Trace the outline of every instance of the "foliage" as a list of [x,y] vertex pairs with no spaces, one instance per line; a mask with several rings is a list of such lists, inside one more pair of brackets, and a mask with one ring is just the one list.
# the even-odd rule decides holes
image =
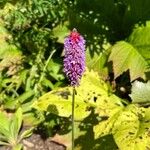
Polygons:
[[11,146],[13,150],[20,150],[22,149],[22,145],[20,144],[21,140],[31,135],[32,131],[32,129],[25,130],[25,131],[20,134],[20,132],[22,124],[23,119],[22,114],[22,110],[19,108],[13,116],[6,116],[8,115],[2,112],[0,114],[0,121],[1,119],[0,128],[0,145],[4,145]]
[[120,40],[123,40],[128,37],[131,33],[133,28],[134,28],[135,24],[145,24],[146,21],[150,19],[149,13],[150,9],[148,6],[150,2],[149,0],[137,0],[139,1],[134,0],[130,1],[131,0],[106,0],[108,1],[102,0],[95,0],[91,2],[90,0],[75,0],[75,1],[69,8],[69,14],[70,28],[75,27],[85,34],[87,35],[88,44],[90,45],[90,51],[92,55],[95,52],[99,53],[100,52],[101,52],[104,44],[108,42],[109,42],[113,43]]
[[149,121],[149,109],[139,108],[133,105],[129,105],[124,112],[121,113],[121,116],[119,116],[117,121],[116,121],[112,132],[113,132],[115,140],[119,148],[124,150],[125,149],[131,149],[135,150],[137,149],[141,150],[146,149],[150,147],[149,142]]
[[[62,63],[61,59],[54,58],[52,61],[52,57],[56,51],[54,47],[57,47],[55,38],[53,37],[51,29],[49,27],[53,28],[62,20],[63,14],[63,10],[60,10],[60,7],[59,1],[55,1],[52,3],[40,1],[29,1],[27,2],[16,2],[15,5],[8,3],[4,6],[3,10],[1,10],[0,14],[3,19],[0,26],[1,30],[1,48],[0,46],[1,54],[1,60],[0,64],[1,76],[1,95],[0,93],[1,104],[3,104],[6,109],[14,110],[21,106],[25,112],[31,110],[31,106],[24,110],[25,107],[23,105],[27,103],[30,105],[33,101],[37,97],[51,89],[52,89],[60,85],[64,79],[63,75],[60,71],[62,67]],[[47,18],[44,21],[43,18],[45,18],[45,13],[47,14]],[[32,6],[29,9],[28,5]],[[54,19],[56,24],[54,26]],[[58,15],[61,17],[58,19]],[[59,5],[54,5],[58,3]],[[39,24],[43,24],[42,26]],[[43,20],[43,22],[40,21]]]
[[[132,105],[129,105],[116,114],[114,114],[111,116],[109,115],[107,120],[105,121],[100,122],[99,124],[94,127],[95,137],[97,138],[102,136],[106,134],[112,134],[116,143],[121,150],[126,150],[130,149],[133,150],[140,149],[142,150],[150,147],[149,142],[149,131],[150,125],[148,115],[149,111],[149,107],[148,109],[137,107],[139,106],[134,105],[130,104]],[[108,114],[103,114],[106,115]]]
[[[131,81],[132,81],[140,77],[143,78],[144,78],[144,73],[149,71],[150,66],[149,63],[149,54],[148,56],[149,50],[149,35],[150,37],[149,31],[150,27],[148,25],[145,27],[140,27],[134,30],[130,37],[129,36],[128,42],[122,41],[117,43],[112,47],[111,51],[112,51],[110,55],[109,60],[112,60],[113,62],[113,66],[115,77],[116,78],[121,74],[129,69]],[[138,62],[138,66],[137,64]]]
[[[122,105],[121,100],[110,91],[106,83],[101,80],[95,72],[91,71],[87,71],[81,80],[81,84],[76,90],[75,117],[76,121],[82,120],[86,118],[90,113],[92,109],[87,109],[87,107],[92,108],[93,106],[95,114],[97,114],[101,121],[93,127],[96,139],[107,135],[112,134],[117,145],[121,150],[136,149],[140,149],[142,150],[150,147],[149,142],[149,132],[150,126],[149,117],[149,108],[140,107],[137,105],[131,104],[126,107]],[[71,87],[66,87],[51,92],[46,94],[40,98],[38,102],[36,101],[34,105],[35,108],[41,111],[45,111],[56,114],[63,117],[67,117],[71,116]]]
[[[103,119],[114,115],[120,112],[123,108],[123,106],[119,98],[112,94],[110,87],[100,78],[96,72],[87,70],[83,77],[82,76],[81,84],[80,86],[76,88],[75,110],[75,120],[77,121],[81,121],[87,117],[89,116],[92,111],[91,107],[92,108],[94,108],[94,113],[103,115]],[[39,110],[40,111],[45,111],[56,114],[63,117],[70,117],[71,115],[71,97],[72,87],[65,87],[53,91],[46,94],[39,98],[39,100],[34,103],[33,107]],[[113,120],[110,117],[109,120]],[[102,126],[105,127],[105,125]],[[114,119],[113,122],[115,121]],[[106,128],[102,129],[103,130]],[[109,133],[109,128],[108,131]]]
[[[100,79],[99,78],[97,74],[96,74],[92,71],[87,71],[84,75],[81,81],[80,86],[76,88],[76,92],[75,109],[75,118],[76,120],[80,120],[84,118],[89,115],[90,111],[88,108],[93,107],[95,107],[101,97],[102,100],[102,98],[101,96],[107,97],[108,93],[108,89],[109,90],[106,84]],[[34,103],[33,106],[34,107],[39,110],[45,111],[49,111],[56,114],[64,117],[68,117],[71,116],[71,111],[72,91],[72,87],[66,87],[58,90],[58,89],[48,93],[39,98],[39,100]],[[82,114],[79,112],[83,111]]]
[[[63,73],[62,63],[64,37],[67,36],[72,28],[76,28],[86,39],[86,58],[87,70],[81,81],[81,86],[76,88],[75,105],[75,114],[77,135],[75,141],[77,149],[85,150],[89,149],[92,150],[101,149],[108,150],[112,149],[129,150],[143,150],[150,149],[149,132],[150,125],[149,120],[149,90],[150,68],[150,6],[150,0],[93,0],[91,4],[91,0],[30,0],[26,1],[12,0],[0,0],[0,98],[0,107],[1,111],[0,118],[0,122],[7,125],[0,127],[1,139],[2,144],[13,145],[17,146],[21,149],[20,140],[25,137],[20,135],[21,125],[38,126],[38,128],[46,128],[45,134],[52,135],[53,131],[52,128],[59,125],[61,130],[61,135],[69,139],[72,95],[72,87],[66,86],[68,83]],[[15,112],[11,120],[8,116],[10,111]],[[26,131],[27,133],[31,133],[30,131]]]
[[[112,51],[110,55],[109,60],[112,60],[113,62],[113,66],[115,78],[116,78],[121,74],[129,69],[130,73],[130,75],[131,81],[132,81],[140,77],[143,77],[145,72],[146,72],[147,64],[146,60],[141,56],[133,46],[126,42],[122,41],[123,42],[119,42],[112,47]],[[136,63],[134,62],[138,62],[138,66]]]
[[141,82],[137,81],[135,81],[134,83],[133,81],[130,97],[132,98],[132,102],[135,103],[144,104],[144,103],[146,104],[147,103],[148,105],[149,101],[150,86],[150,81],[149,81],[146,83]]

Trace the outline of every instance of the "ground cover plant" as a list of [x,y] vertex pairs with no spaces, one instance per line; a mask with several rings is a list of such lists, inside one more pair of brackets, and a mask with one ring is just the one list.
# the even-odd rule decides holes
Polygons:
[[0,149],[26,150],[38,150],[71,149],[72,115],[72,86],[76,85],[72,80],[71,76],[75,80],[74,75],[68,75],[68,69],[69,61],[64,65],[65,52],[64,47],[66,36],[70,35],[70,31],[76,32],[83,36],[85,40],[79,49],[85,44],[85,57],[86,61],[85,66],[81,70],[77,69],[78,73],[82,70],[83,75],[80,75],[79,86],[76,86],[74,92],[75,97],[74,110],[74,149],[79,150],[150,150],[150,63],[150,0],[87,0],[30,0],[26,1],[18,0],[0,0],[0,112]]

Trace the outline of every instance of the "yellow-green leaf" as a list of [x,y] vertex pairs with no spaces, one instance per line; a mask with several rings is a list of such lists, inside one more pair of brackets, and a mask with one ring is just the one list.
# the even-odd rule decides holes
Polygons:
[[122,41],[117,43],[112,47],[111,53],[109,58],[110,59],[108,60],[113,62],[113,66],[115,78],[116,78],[122,74],[124,72],[128,70],[129,70],[130,74],[131,81],[132,81],[139,77],[144,77],[144,73],[146,72],[147,66],[148,65],[145,59],[144,58],[137,50],[134,46],[126,42]]
[[113,131],[113,134],[115,141],[117,144],[120,150],[143,150],[150,149],[150,139],[149,135],[150,123],[149,117],[147,121],[147,117],[150,111],[146,109],[137,107],[136,105],[129,105],[129,106],[125,108],[125,109],[119,116],[114,125]]
[[[63,117],[67,117],[71,116],[72,105],[71,96],[71,90],[69,94],[69,88],[65,88],[65,89],[59,89],[59,90],[48,93],[41,97],[34,105],[34,107],[38,109],[38,110],[47,111],[51,112]],[[80,99],[76,98],[75,101],[75,119],[78,120],[82,119],[87,116],[88,116],[89,112],[87,109],[88,105],[83,101]],[[64,98],[60,95],[55,95],[55,92],[65,93],[65,90],[69,95],[67,99]]]
[[[76,88],[75,103],[75,119],[79,120],[84,118],[88,116],[90,112],[89,109],[89,107],[97,107],[97,106],[102,104],[102,108],[104,104],[106,108],[107,103],[106,105],[104,102],[104,100],[108,99],[108,103],[111,102],[109,96],[110,98],[109,87],[105,82],[100,78],[97,72],[87,70],[83,76],[80,83],[80,86]],[[71,114],[72,106],[71,108],[72,102],[72,87],[65,87],[57,90],[54,90],[46,94],[39,98],[39,100],[34,103],[33,106],[35,108],[42,111],[49,111],[56,114],[64,117],[68,117],[72,115]],[[121,101],[117,100],[118,103]]]
[[110,95],[112,96],[102,99],[101,101],[97,108],[96,107],[97,112],[102,119],[102,121],[101,121],[95,126],[94,127],[95,138],[99,138],[108,134],[111,134],[111,131],[116,120],[117,120],[118,116],[123,109],[124,108],[120,101],[120,99],[114,95]]

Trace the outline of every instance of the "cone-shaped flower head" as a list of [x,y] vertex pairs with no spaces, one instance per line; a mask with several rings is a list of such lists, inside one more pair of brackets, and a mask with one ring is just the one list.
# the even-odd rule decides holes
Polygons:
[[83,37],[75,30],[77,29],[73,29],[73,30],[68,37],[65,38],[64,45],[64,54],[65,52],[64,61],[64,71],[69,80],[71,84],[71,86],[75,86],[79,85],[79,82],[85,69],[85,41]]

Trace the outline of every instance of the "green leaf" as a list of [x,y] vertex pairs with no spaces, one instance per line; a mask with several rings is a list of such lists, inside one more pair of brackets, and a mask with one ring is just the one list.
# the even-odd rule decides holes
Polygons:
[[[56,91],[51,92],[44,95],[35,103],[34,102],[34,107],[39,110],[46,111],[50,111],[48,112],[54,113],[58,115],[63,117],[67,117],[71,116],[72,103],[71,98],[72,91],[71,91],[67,88],[63,88],[65,89],[60,89]],[[86,110],[88,106],[88,104],[87,104],[83,101],[77,97],[76,96],[75,103],[75,119],[78,120],[82,119],[87,116],[88,116],[89,112],[89,111]],[[64,93],[64,94],[69,92],[68,100],[60,96],[53,94],[56,92],[60,93]],[[82,115],[81,113],[82,110]]]
[[9,127],[10,125],[10,135],[11,139],[17,141],[18,135],[21,128],[22,122],[22,118],[23,120],[22,115],[22,109],[20,108],[19,107],[15,114],[11,120]]
[[56,61],[58,60],[55,61],[51,59],[48,64],[47,69],[49,72],[51,77],[52,76],[55,80],[60,81],[58,80],[63,80],[64,78],[64,77],[61,73],[60,75],[60,70],[62,66],[62,62]]
[[22,103],[35,94],[36,93],[32,90],[28,90],[30,91],[25,92],[16,99],[15,101],[17,101],[21,103]]
[[133,105],[129,105],[119,116],[114,125],[114,127],[112,131],[114,138],[120,150],[145,150],[150,148],[150,141],[149,134],[150,124],[150,120],[146,120],[147,113],[146,115],[145,111],[147,111],[143,108],[138,108],[137,106]]
[[112,113],[115,111],[113,111],[109,113],[113,115],[108,115],[108,119],[104,120],[105,121],[102,120],[99,124],[94,127],[94,131],[95,135],[96,138],[101,137],[105,135],[112,134],[116,143],[120,150],[142,150],[149,149],[150,147],[149,128],[150,130],[150,108],[142,108],[135,106],[137,105],[130,104],[132,105],[129,105],[123,109],[116,111],[118,113]]
[[7,97],[7,98],[4,103],[4,107],[5,109],[16,110],[14,109],[19,107],[17,106],[21,106],[19,105],[25,103],[25,101],[32,97],[34,94],[34,90],[30,90],[28,91],[27,91],[22,94],[14,100],[12,97]]
[[18,49],[15,45],[9,44],[6,40],[6,39],[10,39],[11,37],[12,36],[8,34],[8,32],[4,26],[4,25],[1,24],[1,21],[0,24],[0,40],[1,38],[0,43],[0,59],[5,58],[3,57],[8,57],[14,55],[20,55],[21,53],[20,49],[19,51]]
[[130,36],[128,40],[129,42],[130,43],[136,47],[138,51],[145,59],[148,63],[150,67],[150,25],[147,24],[149,23],[148,21],[146,26],[136,28]]
[[99,72],[101,76],[105,76],[105,78],[108,74],[108,68],[106,68],[105,64],[106,64],[108,57],[108,55],[106,53],[102,52],[99,54],[94,53],[94,56],[91,56],[89,49],[87,50],[86,51],[86,64],[89,69],[93,69],[95,71]]
[[141,81],[136,81],[132,83],[131,93],[130,96],[132,100],[133,103],[149,103],[150,101],[150,81],[146,82],[148,83],[139,82]]
[[36,126],[42,122],[43,120],[44,122],[44,118],[43,113],[42,115],[39,111],[38,116],[38,118],[36,114],[35,116],[35,113],[30,111],[31,112],[24,113],[23,117],[24,125],[25,126]]
[[147,26],[139,27],[133,30],[132,34],[129,36],[128,41],[128,42],[132,44],[138,48],[142,47],[143,46],[150,46],[150,41],[149,43],[150,39],[150,27],[148,24]]
[[98,138],[106,135],[111,134],[111,130],[113,129],[114,124],[118,117],[118,116],[123,109],[124,108],[120,101],[120,99],[114,95],[111,95],[110,97],[102,99],[100,103],[101,104],[97,106],[97,112],[102,119],[99,123],[100,124],[95,125],[94,128],[94,132],[95,138]]
[[6,142],[0,141],[0,145],[10,146],[10,144]]
[[[89,71],[87,70],[83,76],[80,82],[80,86],[76,87],[75,104],[75,118],[76,120],[80,120],[88,116],[90,112],[89,107],[97,107],[99,108],[94,110],[98,112],[100,111],[100,107],[103,111],[103,109],[108,107],[107,103],[111,105],[111,104],[113,105],[109,107],[114,107],[120,105],[122,106],[120,99],[111,94],[109,90],[109,86],[98,76],[98,73],[93,71],[94,70]],[[55,90],[54,90],[44,95],[37,101],[33,104],[33,107],[41,111],[49,111],[56,114],[64,117],[68,117],[71,116],[71,112],[72,106],[71,108],[72,102],[72,87],[65,87]]]
[[[108,87],[107,86],[98,76],[98,74],[93,72],[94,71],[89,72],[87,71],[84,76],[83,76],[79,87],[76,88],[75,103],[75,116],[76,120],[79,120],[84,118],[89,115],[90,111],[87,109],[91,106],[95,106],[94,97],[95,96],[97,100],[98,92],[100,92],[106,94],[107,94]],[[49,111],[56,114],[64,117],[68,117],[71,116],[72,102],[72,87],[64,87],[66,88],[61,88],[57,90],[54,90],[44,95],[37,101],[33,105],[36,109],[44,111]]]
[[[112,48],[111,53],[109,59],[109,61],[113,61],[113,66],[115,78],[116,78],[121,75],[121,74],[129,69],[131,81],[132,81],[139,77],[144,77],[144,73],[146,72],[147,66],[148,65],[146,61],[143,56],[139,53],[135,47],[128,43],[123,41],[116,43]],[[138,66],[137,64],[138,62]]]
[[9,98],[11,97],[7,97],[7,101],[6,99],[4,103],[4,108],[7,109],[14,110],[18,104],[18,101],[13,99],[11,98],[13,97]]
[[22,114],[22,109],[20,108],[18,108],[17,113],[16,111],[15,116],[16,120],[13,121],[17,121],[14,123],[16,124],[16,128],[15,132],[19,133],[22,123],[22,117],[23,119]]
[[54,88],[54,86],[52,82],[45,77],[43,77],[42,84],[43,85],[52,89]]
[[64,43],[64,39],[68,34],[70,32],[68,28],[67,29],[68,22],[66,22],[62,25],[59,25],[54,28],[53,30],[54,36],[58,38],[57,42],[58,41],[60,43]]
[[33,131],[34,128],[29,128],[31,129],[26,130],[21,134],[20,139],[21,140],[28,137],[32,135]]
[[10,122],[7,116],[6,117],[6,113],[5,115],[2,111],[0,114],[0,134],[4,136],[4,138],[5,136],[7,140],[8,139],[10,134],[9,131],[9,126]]
[[11,149],[14,150],[22,150],[23,145],[22,144],[18,144],[16,145]]

